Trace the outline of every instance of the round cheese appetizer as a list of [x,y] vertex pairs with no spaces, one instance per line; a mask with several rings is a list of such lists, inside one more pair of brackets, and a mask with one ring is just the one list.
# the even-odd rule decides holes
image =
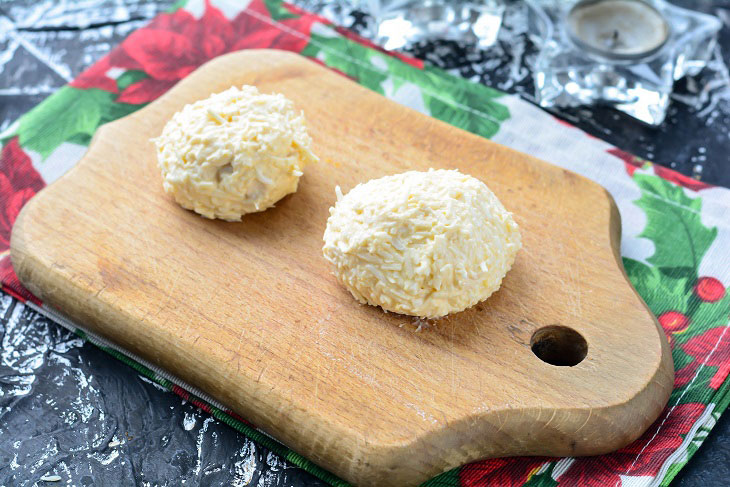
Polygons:
[[310,150],[311,140],[306,130],[303,115],[295,110],[292,102],[280,94],[262,94],[254,86],[244,86],[240,89],[234,87],[188,105],[174,115],[164,128],[162,134],[154,140],[157,150],[158,164],[162,172],[164,189],[183,207],[211,219],[215,218],[239,222],[243,214],[266,210],[287,194],[295,192],[304,166],[318,159]]
[[334,266],[334,274],[359,302],[379,306],[388,311],[426,318],[436,318],[464,310],[485,299],[498,290],[504,277],[511,267],[521,246],[519,229],[512,216],[485,184],[475,178],[453,170],[430,170],[426,172],[412,171],[373,180],[357,186],[344,196],[337,186],[337,202],[331,210],[324,236],[323,256]]

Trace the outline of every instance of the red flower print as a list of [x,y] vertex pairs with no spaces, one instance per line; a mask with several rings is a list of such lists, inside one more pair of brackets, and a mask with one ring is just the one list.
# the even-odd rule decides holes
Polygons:
[[675,379],[675,387],[680,387],[686,385],[693,380],[701,366],[718,367],[709,384],[709,388],[717,390],[730,373],[730,326],[720,326],[708,330],[702,334],[692,338],[682,345],[682,350],[693,358],[692,362],[676,372]]
[[622,475],[641,476],[655,476],[665,461],[683,442],[683,435],[688,433],[703,411],[705,406],[700,403],[689,403],[667,409],[641,437],[631,444],[613,453],[593,457],[579,458],[557,479],[559,486],[571,487],[575,486],[590,487],[620,487]]
[[545,463],[551,460],[551,458],[541,457],[516,457],[512,458],[496,458],[475,462],[462,467],[459,472],[460,486],[465,487],[486,487],[490,486],[507,487],[514,487],[521,486]]
[[318,16],[287,6],[293,12],[302,13],[297,17],[275,21],[270,18],[269,13],[263,1],[255,0],[232,21],[235,30],[236,42],[231,51],[243,49],[264,48],[270,48],[301,52],[310,41],[312,24],[321,20]]
[[23,205],[45,185],[41,177],[32,165],[31,161],[27,154],[20,148],[17,136],[8,142],[3,148],[0,157],[0,252],[4,252],[9,249],[11,229]]
[[706,302],[715,302],[721,300],[724,296],[726,291],[724,286],[718,279],[711,277],[700,277],[697,281],[694,287],[694,291],[697,297]]
[[0,281],[5,289],[24,299],[34,299],[30,293],[23,288],[13,270],[9,255],[10,239],[12,227],[23,205],[46,185],[41,177],[32,165],[31,160],[20,147],[16,136],[4,146],[0,155]]
[[226,52],[226,47],[233,41],[233,30],[229,22],[218,9],[206,5],[205,13],[200,19],[196,19],[187,11],[180,9],[173,13],[158,16],[147,26],[134,32],[117,48],[110,55],[110,65],[128,70],[142,70],[149,76],[131,85],[122,92],[117,101],[126,103],[139,104],[154,100],[170,88],[177,82],[209,59]]
[[654,165],[655,174],[678,185],[694,191],[699,191],[703,189],[714,187],[713,185],[691,178],[671,169],[658,165]]
[[668,311],[661,314],[658,318],[660,324],[666,332],[680,332],[686,329],[689,325],[689,318],[683,314],[677,311]]
[[86,89],[95,88],[114,93],[118,92],[116,81],[107,75],[108,71],[112,68],[109,54],[91,66],[70,83],[71,86],[81,89]]
[[645,166],[649,161],[638,157],[617,148],[613,148],[606,151],[610,154],[615,156],[624,161],[625,167],[628,174],[633,177],[635,171]]
[[207,61],[225,53],[247,48],[274,48],[300,52],[308,43],[312,23],[318,20],[317,16],[309,14],[276,22],[271,19],[263,1],[255,0],[232,21],[228,20],[221,11],[207,3],[203,16],[199,20],[183,9],[170,14],[160,15],[147,26],[134,32],[109,55],[109,66],[132,70],[142,70],[149,76],[130,85],[121,93],[117,101],[134,104],[150,102],[168,90],[176,83]]
[[20,282],[12,266],[10,256],[6,255],[0,259],[0,281],[2,284],[2,290],[23,302],[30,301],[40,306],[41,301],[27,290]]
[[714,390],[717,390],[724,382],[730,373],[730,361],[726,361],[726,362],[720,365],[717,371],[709,383],[709,387]]

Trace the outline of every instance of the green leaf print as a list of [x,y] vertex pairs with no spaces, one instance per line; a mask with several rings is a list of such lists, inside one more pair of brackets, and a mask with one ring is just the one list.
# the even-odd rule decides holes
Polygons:
[[362,85],[381,94],[385,94],[382,83],[388,79],[388,75],[369,62],[373,54],[372,50],[343,37],[326,37],[313,33],[310,42],[301,53],[304,56],[316,58],[322,61],[328,66],[337,70],[355,79]]
[[277,21],[282,20],[294,18],[298,17],[297,15],[289,11],[283,4],[282,0],[264,0],[265,5],[272,19]]
[[487,138],[494,136],[498,131],[501,123],[509,118],[510,114],[507,107],[495,101],[502,93],[480,84],[473,83],[463,79],[452,78],[433,67],[426,67],[421,83],[423,96],[432,116],[465,130]]
[[[700,426],[691,442],[688,445],[685,454],[679,456],[669,467],[666,474],[662,480],[660,486],[665,487],[669,486],[679,472],[689,461],[697,451],[705,440],[716,423],[720,416],[721,411],[718,411],[717,405],[715,405],[710,419]],[[714,405],[710,403],[706,406],[711,409]]]
[[498,91],[485,86],[452,76],[438,68],[430,67],[419,69],[391,56],[366,47],[343,37],[327,37],[314,33],[310,42],[301,54],[322,60],[325,64],[354,78],[362,85],[381,94],[396,98],[398,91],[408,84],[413,84],[421,95],[423,104],[430,115],[457,127],[487,138],[494,136],[499,129],[501,123],[511,117],[508,108],[495,100],[504,95]]
[[696,305],[693,310],[693,320],[703,325],[702,331],[717,326],[722,326],[727,324],[730,317],[730,293],[726,293],[725,297],[718,301],[714,302],[700,302],[695,299]]
[[116,120],[130,114],[142,108],[145,104],[132,104],[112,102],[115,95],[104,102],[102,105],[101,119],[99,125]]
[[69,138],[66,142],[68,142],[80,145],[89,145],[92,138],[91,134],[83,133],[77,133]]
[[115,94],[97,89],[81,89],[65,86],[22,117],[18,128],[19,142],[23,147],[40,153],[44,160],[61,144],[68,141],[79,143],[88,143],[98,126],[131,113],[142,106],[114,102]]
[[558,483],[553,477],[553,471],[555,467],[556,463],[552,461],[549,465],[546,470],[538,474],[531,476],[527,482],[522,487],[554,487],[558,485]]
[[701,198],[691,198],[686,195],[682,188],[657,176],[635,173],[634,178],[642,192],[642,197],[635,203],[646,212],[648,221],[646,227],[640,236],[650,239],[655,244],[655,254],[648,258],[648,262],[659,267],[686,268],[691,269],[695,277],[702,258],[717,235],[717,228],[706,228],[701,222],[700,213],[702,203]]
[[174,12],[180,9],[185,7],[188,2],[188,0],[176,0],[172,5],[165,10],[165,11],[169,13]]
[[121,92],[134,83],[148,77],[146,73],[140,70],[128,70],[119,76],[116,80],[118,91]]
[[72,87],[66,86],[45,100],[21,118],[18,131],[20,145],[40,153],[44,159],[60,144],[80,134],[92,135],[97,127],[101,118],[101,110],[98,98],[101,93],[106,93],[99,90],[80,90]]
[[421,487],[459,487],[460,485],[459,474],[460,468],[456,468],[441,474],[421,484]]
[[666,474],[660,485],[661,487],[665,487],[669,486],[671,482],[676,476],[682,468],[686,465],[688,461],[688,457],[684,456],[682,460],[672,464],[668,469]]
[[498,132],[501,123],[511,117],[508,108],[495,100],[503,95],[503,93],[483,85],[454,77],[435,67],[427,66],[423,69],[418,69],[389,56],[378,53],[372,54],[382,56],[386,63],[392,79],[394,92],[407,83],[411,83],[418,86],[425,106],[431,116],[467,131],[489,139]]
[[[653,267],[629,258],[623,258],[625,271],[633,285],[662,325],[667,333],[671,333],[679,345],[713,327],[726,324],[730,313],[730,295],[726,295],[720,300],[713,302],[701,302],[694,293],[693,288],[696,278],[687,276],[682,267],[678,273],[666,272],[675,268],[661,268]],[[673,352],[676,367],[679,368],[689,362],[690,358],[676,346]],[[687,318],[685,323],[678,319],[681,315]]]
[[668,311],[677,311],[686,314],[689,309],[690,293],[689,295],[690,284],[686,277],[675,278],[668,276],[655,267],[651,267],[629,258],[623,258],[624,267],[629,278],[635,288],[655,315],[659,316]]
[[[645,174],[635,174],[634,178],[642,192],[642,197],[635,203],[646,212],[647,224],[640,236],[647,238],[654,243],[655,253],[647,259],[648,265],[629,259],[624,259],[624,266],[631,281],[664,328],[679,345],[715,326],[726,324],[730,313],[730,297],[727,293],[719,300],[703,298],[697,295],[695,288],[698,282],[698,268],[705,254],[717,235],[717,229],[707,227],[702,223],[700,215],[702,199],[689,197],[682,188],[657,176]],[[673,354],[677,370],[687,363],[690,357],[680,351],[680,347],[675,346]]]

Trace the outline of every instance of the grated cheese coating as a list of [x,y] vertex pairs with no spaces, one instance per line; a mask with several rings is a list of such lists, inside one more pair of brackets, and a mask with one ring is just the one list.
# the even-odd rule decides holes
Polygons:
[[187,105],[167,123],[160,136],[153,140],[156,146],[159,166],[163,177],[163,187],[181,206],[211,219],[215,218],[239,222],[243,214],[266,210],[287,194],[295,192],[303,169],[308,163],[319,160],[310,150],[311,139],[307,133],[303,115],[295,111],[292,102],[280,94],[262,94],[254,86],[244,86],[239,89],[235,87]]
[[512,216],[483,182],[454,170],[431,170],[427,172],[412,171],[376,179],[358,185],[343,197],[340,187],[336,188],[337,202],[330,212],[324,236],[323,255],[334,267],[334,274],[359,302],[382,307],[387,311],[427,318],[435,318],[464,310],[485,299],[498,290],[504,277],[511,267],[521,246],[519,229]]

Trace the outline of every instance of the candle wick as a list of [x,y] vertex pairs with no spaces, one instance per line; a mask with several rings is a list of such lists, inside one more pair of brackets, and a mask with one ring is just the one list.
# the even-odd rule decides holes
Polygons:
[[618,30],[613,30],[613,31],[610,42],[610,48],[614,48],[618,46],[619,42],[619,35],[620,35]]

